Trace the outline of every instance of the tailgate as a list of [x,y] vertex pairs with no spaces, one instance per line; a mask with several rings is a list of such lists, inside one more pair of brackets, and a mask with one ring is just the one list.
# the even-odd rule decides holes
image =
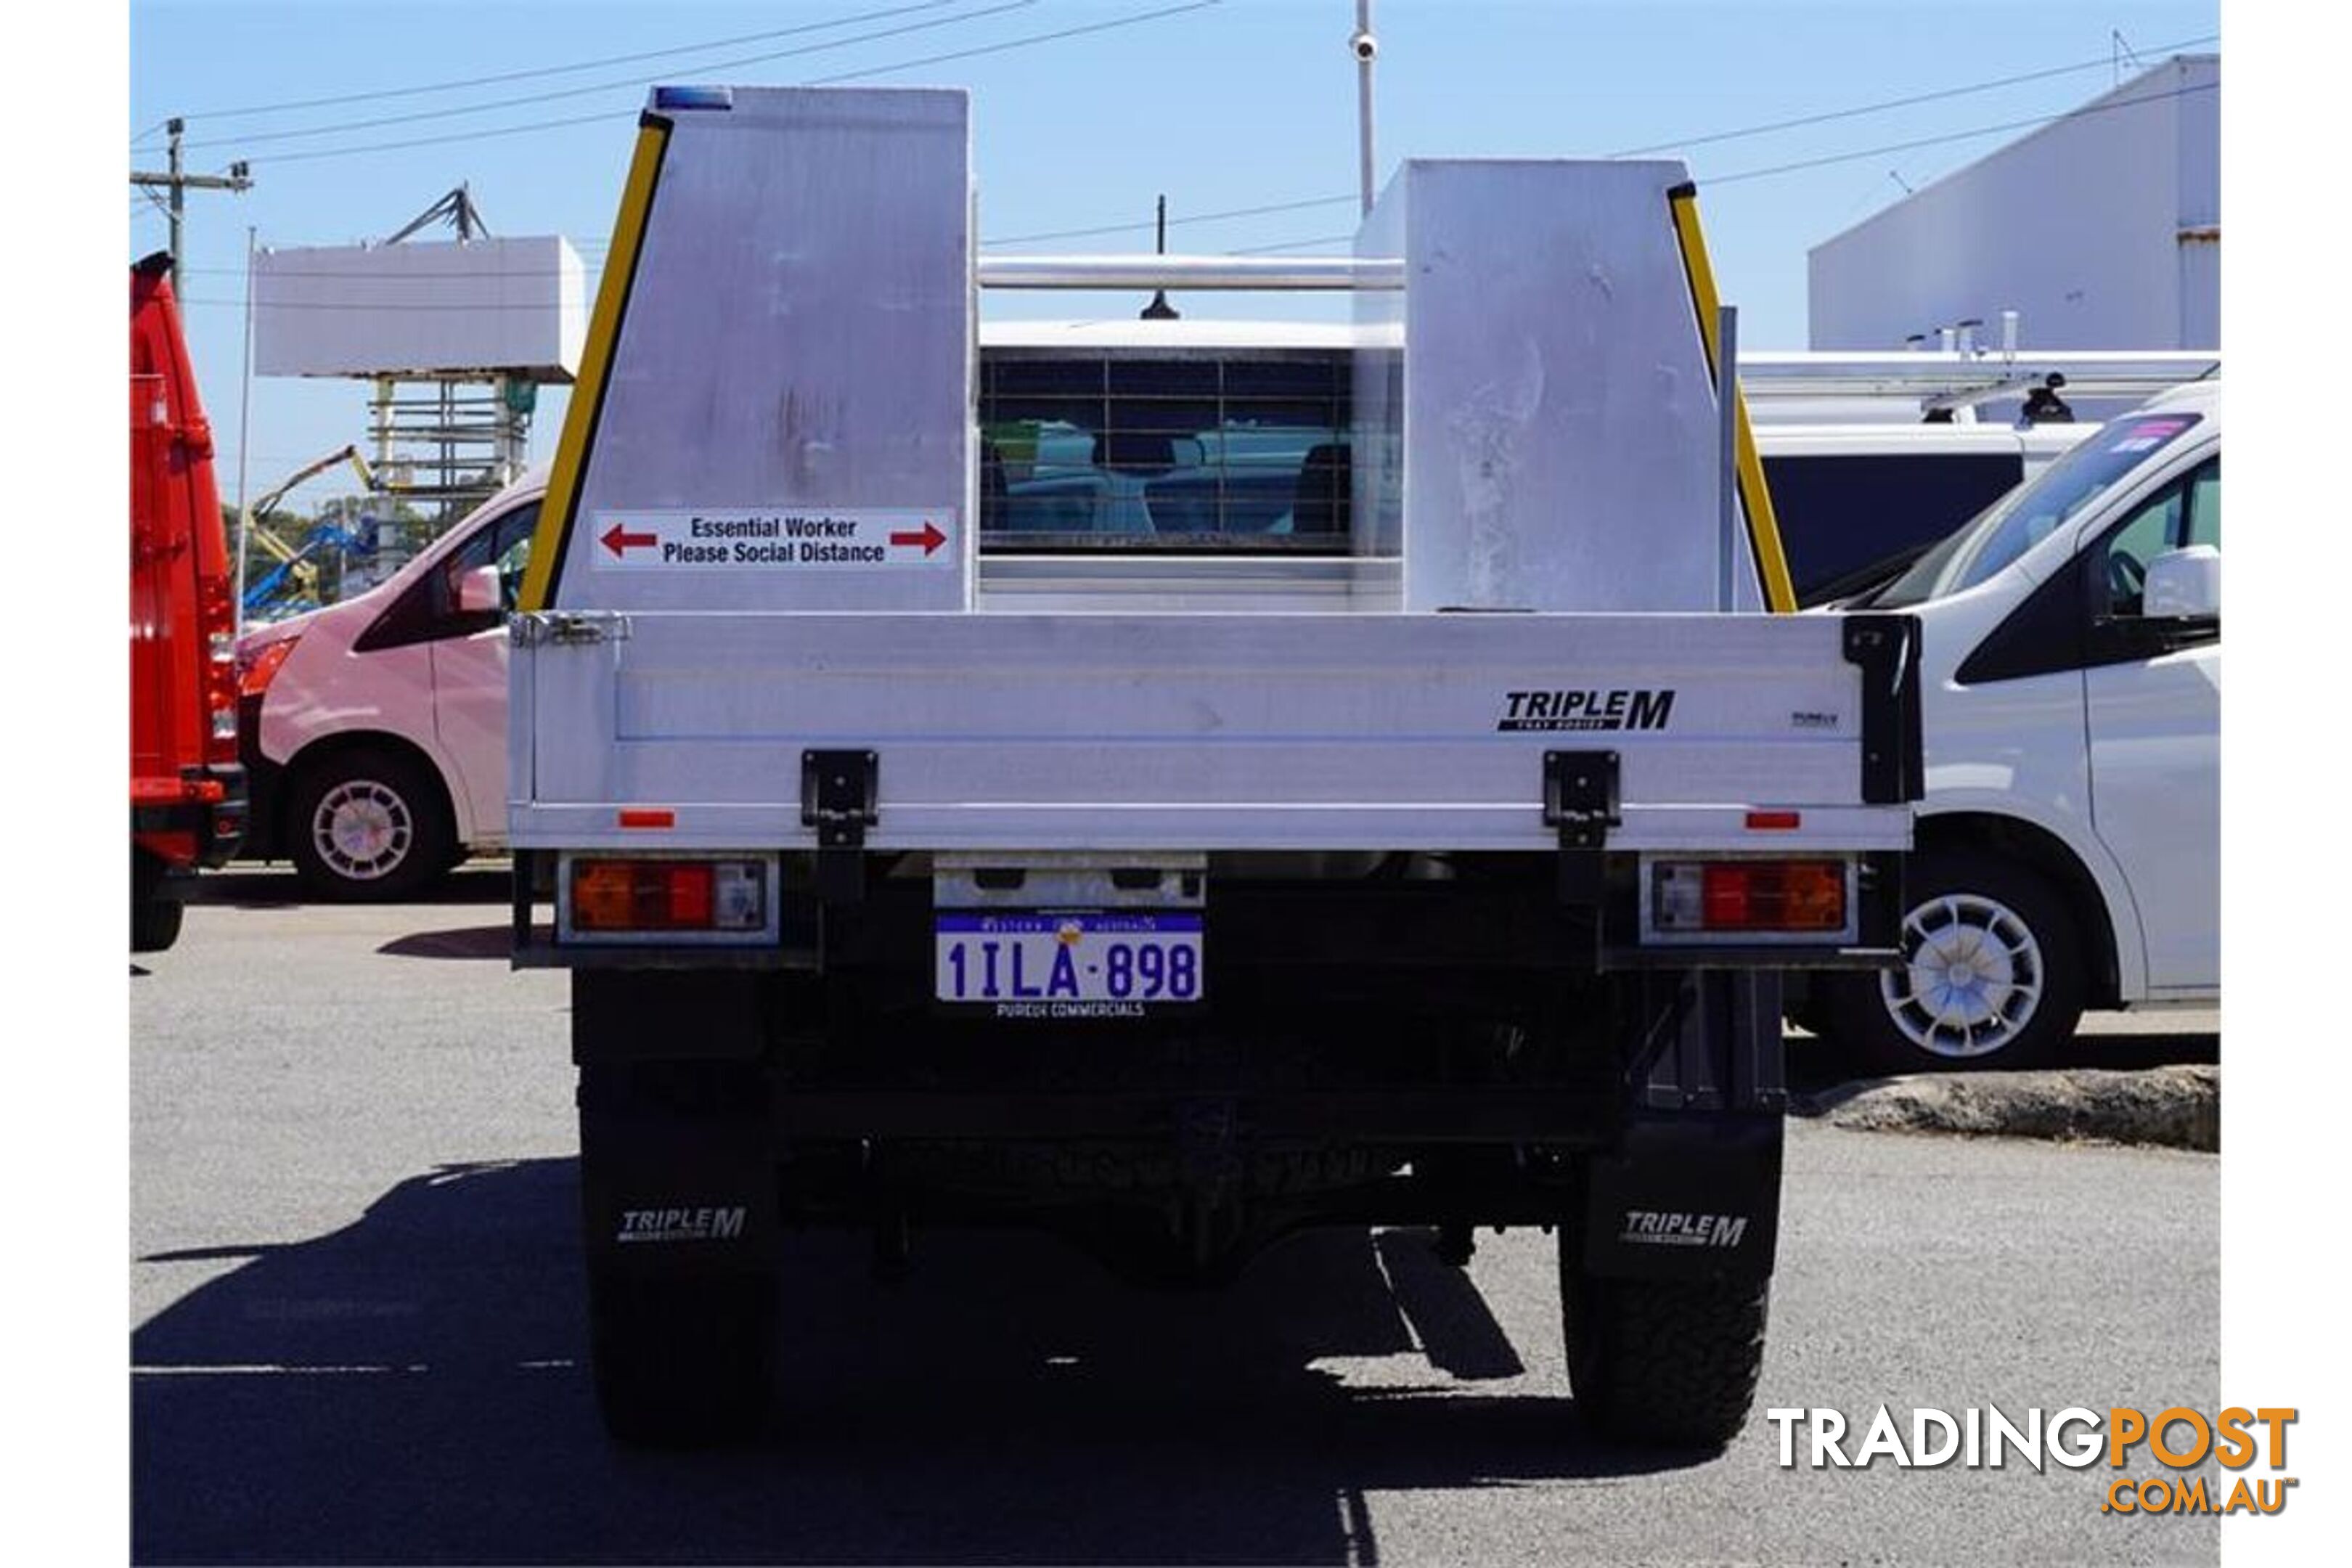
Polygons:
[[1547,752],[1602,751],[1617,756],[1623,821],[1607,841],[1619,849],[1726,848],[1749,842],[1751,810],[1776,810],[1772,847],[1906,848],[1919,777],[1915,623],[1909,616],[1526,614],[1316,616],[853,614],[654,611],[518,616],[512,665],[511,835],[518,848],[646,847],[652,823],[664,847],[816,848],[801,795],[804,751],[872,752],[877,807],[867,849],[1304,849],[1542,850],[1559,846],[1543,809]]

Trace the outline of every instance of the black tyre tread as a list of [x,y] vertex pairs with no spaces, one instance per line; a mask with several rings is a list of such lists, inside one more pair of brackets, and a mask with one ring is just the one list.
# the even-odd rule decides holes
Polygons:
[[[342,751],[301,768],[288,796],[285,844],[294,868],[307,889],[322,899],[348,902],[392,901],[413,896],[446,874],[462,858],[440,781],[411,760],[393,751],[362,748]],[[376,778],[391,785],[408,802],[414,833],[407,858],[391,873],[370,882],[341,877],[317,856],[310,840],[310,822],[320,800],[339,782],[358,777]]]
[[761,1432],[771,1403],[776,1292],[773,1277],[753,1272],[673,1276],[592,1268],[589,1296],[593,1377],[600,1411],[608,1434],[625,1445],[667,1448],[702,1447],[742,1443]]
[[1614,1441],[1646,1446],[1721,1449],[1745,1426],[1760,1374],[1769,1312],[1769,1280],[1659,1281],[1570,1278],[1563,1279],[1564,1319],[1572,1392],[1582,1418],[1598,1433]]
[[163,896],[163,869],[142,850],[134,858],[131,884],[131,952],[140,953],[166,951],[177,942],[183,926],[184,906],[179,900]]
[[1906,906],[1942,892],[1970,891],[1989,896],[2011,908],[2032,927],[2042,951],[2045,988],[2034,1018],[2013,1044],[1987,1056],[1963,1058],[1937,1057],[1915,1046],[1886,1016],[1876,971],[1819,975],[1816,1032],[1846,1061],[1862,1071],[1889,1074],[2023,1069],[2045,1065],[2059,1056],[2074,1033],[2086,1002],[2084,944],[2073,910],[2058,890],[2040,873],[1989,847],[1967,851],[1928,850],[1914,856],[1906,880]]

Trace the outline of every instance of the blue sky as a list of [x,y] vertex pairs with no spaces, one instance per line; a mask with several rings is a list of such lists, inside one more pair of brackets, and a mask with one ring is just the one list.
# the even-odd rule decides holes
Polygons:
[[[1228,250],[1344,237],[1353,226],[1357,120],[1351,0],[803,0],[766,4],[424,0],[394,7],[298,0],[144,0],[129,7],[129,130],[133,167],[161,167],[165,117],[185,117],[188,168],[211,173],[247,159],[257,182],[247,194],[190,194],[183,291],[230,494],[243,442],[237,418],[247,227],[266,246],[334,245],[383,237],[464,181],[496,234],[561,233],[600,261],[646,81],[787,82],[868,70],[879,84],[965,85],[973,92],[982,239],[1006,249],[1147,248],[1152,198],[1169,196],[1172,249]],[[2145,60],[2219,32],[2218,0],[1376,0],[1378,164],[1381,179],[1403,155],[1603,155],[1638,149],[1686,157],[1697,179],[1717,272],[1752,349],[1804,346],[1806,249],[1923,184],[2112,86],[2117,35]],[[258,380],[253,389],[252,490],[362,433],[364,393],[354,384]],[[1772,132],[1702,140],[1764,125],[2053,70],[2040,79]],[[992,295],[991,312],[1066,315],[1129,308],[1122,299]],[[161,211],[133,191],[125,260],[165,244]],[[1229,296],[1188,312],[1301,313],[1294,300]],[[533,454],[552,448],[561,397],[543,403]],[[1321,199],[1322,204],[1225,221],[1187,216]],[[1122,224],[1136,229],[1009,246],[1021,237]],[[900,70],[880,68],[1001,45],[1014,47]],[[450,90],[407,90],[484,77],[507,79]]]

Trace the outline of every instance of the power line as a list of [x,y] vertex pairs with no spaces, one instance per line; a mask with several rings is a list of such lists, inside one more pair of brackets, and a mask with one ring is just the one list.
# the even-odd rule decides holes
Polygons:
[[[2018,130],[2036,129],[2078,116],[2122,110],[2218,90],[2218,84],[2208,81],[2105,103],[2096,103],[2035,118],[2013,121],[1933,136],[1710,177],[1702,183],[1706,187],[1772,176]],[[1340,235],[1237,249],[1229,254],[1258,254],[1351,241],[1354,236]]]
[[[1358,201],[1356,193],[1339,196],[1312,198],[1192,215],[1169,220],[1172,224],[1195,224],[1284,213]],[[1013,245],[1151,230],[1155,224],[1149,220],[1139,223],[1124,223],[1037,233],[985,240],[988,245]]]
[[[594,123],[609,123],[617,117],[614,110],[474,131],[338,148],[267,154],[250,163],[274,164],[462,142]],[[1054,41],[1080,34],[1127,26],[1223,3],[1219,0],[1193,0],[1192,4],[1115,19],[1081,27],[1026,36],[955,56],[944,56],[878,68],[855,75],[874,75],[976,54],[997,53]]]
[[[2132,107],[2160,100],[2217,89],[2215,84],[2206,83],[2110,103],[2079,107],[2049,114],[1712,177],[1706,183],[1712,185],[1764,178],[1846,162],[1953,142],[2009,131],[2038,127],[2080,114]],[[1833,119],[1847,118],[2084,68],[2079,64],[1850,109],[1692,139],[1692,144],[1720,142]],[[611,116],[599,114],[400,143],[278,155],[276,162],[378,151],[393,147],[467,140],[479,136],[500,135],[607,120]],[[1215,4],[1217,0],[1197,0],[1192,4],[1003,43],[943,58],[989,53],[1156,19]],[[1273,215],[1358,201],[1357,195],[1349,194],[1255,205],[1175,218],[1174,224],[1201,223]],[[1042,232],[982,241],[990,245],[1009,245],[1150,230],[1151,223],[1141,222]],[[1331,236],[1235,250],[1233,254],[1268,253],[1341,242],[1353,237]],[[926,60],[875,68],[874,74],[936,62]],[[2167,50],[2189,47],[2206,39],[2193,39],[2162,47]],[[593,241],[581,243],[588,249],[607,248]],[[1618,156],[1630,156],[1656,149],[1636,149]],[[599,269],[589,265],[583,271]]]
[[1331,245],[1351,244],[1356,237],[1350,233],[1238,248],[1226,253],[1237,256],[1272,254]]
[[[480,113],[618,90],[642,90],[647,84],[641,76],[497,100],[476,105],[444,108],[313,127],[219,138],[185,143],[189,149],[233,145],[238,147]],[[831,50],[975,20],[1038,5],[1039,0],[1003,0],[998,4],[966,13],[781,50],[699,64],[690,68],[698,72],[728,69]]]
[[[1866,104],[1623,150],[1604,156],[1624,158],[1713,144],[1906,108],[2108,66],[2108,57],[2101,58]],[[1171,218],[1171,225],[1212,222],[1236,216],[1259,216],[1360,201],[1360,192]],[[1150,231],[1154,224],[1145,221],[1100,225],[992,239],[986,243],[1010,245]],[[2151,53],[2169,53],[2218,40],[2219,35],[2206,35],[2161,46]],[[1957,132],[1955,139],[1990,132]],[[1755,173],[1736,177],[1759,177]]]
[[464,142],[587,124],[611,124],[622,117],[620,111],[605,110],[593,113],[504,127],[493,127],[470,132],[346,147],[268,154],[249,161],[256,164],[276,164]]
[[[1997,123],[1934,136],[1710,177],[1705,184],[1711,186],[1758,179],[2023,129],[2037,128],[2079,115],[2121,110],[2219,89],[2216,83],[2201,83],[2107,103],[2084,106],[2043,116]],[[1273,214],[1358,200],[1350,195],[1200,215],[1170,220],[1171,224]],[[987,245],[1007,245],[1050,238],[1073,237],[1151,227],[1149,223],[1065,231],[984,241]],[[1235,249],[1229,254],[1241,255],[1275,252],[1350,240],[1353,236],[1340,235]],[[236,269],[212,268],[199,270],[229,273]],[[189,301],[215,304],[230,302]]]
[[[1624,150],[1604,155],[1626,159],[1820,124],[1983,92],[2092,69],[2110,63],[2104,58],[2080,62],[1914,95],[1858,107],[1833,110],[1739,129]],[[2208,35],[2164,46],[2158,52],[2167,53],[2216,41],[2220,35]]]
[[2004,132],[2042,127],[2065,119],[2139,106],[2218,89],[2218,84],[2208,82],[2112,102],[2080,107],[2047,116],[2011,121],[1935,136],[1711,177],[1703,184],[1717,185],[1811,169],[1844,162],[1942,144]]
[[[917,4],[903,5],[826,21],[581,62],[407,87],[198,112],[182,117],[193,120],[229,119],[424,95],[542,78],[678,55],[696,53],[856,25],[958,4],[964,0],[921,0]],[[161,121],[133,139],[134,143],[163,128]]]
[[813,79],[804,85],[825,85],[857,80],[912,68],[990,55],[1033,44],[1056,41],[1204,9],[1222,4],[1222,0],[1193,0],[1190,3],[1099,23],[1078,26],[1046,34],[871,68]]

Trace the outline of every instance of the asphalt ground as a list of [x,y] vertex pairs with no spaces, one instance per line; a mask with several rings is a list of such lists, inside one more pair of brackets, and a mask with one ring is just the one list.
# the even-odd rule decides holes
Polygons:
[[[793,1240],[780,1418],[769,1441],[740,1453],[651,1456],[610,1447],[597,1426],[585,1372],[564,977],[506,966],[502,876],[463,872],[430,902],[383,909],[301,905],[282,873],[241,870],[210,880],[178,946],[132,968],[132,1557],[164,1562],[1722,1563],[2213,1562],[2214,1521],[2103,1515],[2107,1470],[1781,1468],[1765,1407],[1837,1407],[1859,1428],[1874,1410],[2218,1405],[2218,1161],[2185,1152],[1853,1132],[1791,1123],[1781,1258],[1758,1421],[1724,1456],[1610,1451],[1579,1430],[1562,1370],[1551,1238],[1530,1231],[1485,1237],[1466,1272],[1444,1269],[1417,1231],[1323,1232],[1276,1248],[1225,1292],[1167,1295],[1128,1289],[1048,1238],[1006,1234],[919,1237],[909,1281],[875,1285],[859,1237]],[[2209,1014],[2095,1022],[2099,1066],[2213,1058]]]

